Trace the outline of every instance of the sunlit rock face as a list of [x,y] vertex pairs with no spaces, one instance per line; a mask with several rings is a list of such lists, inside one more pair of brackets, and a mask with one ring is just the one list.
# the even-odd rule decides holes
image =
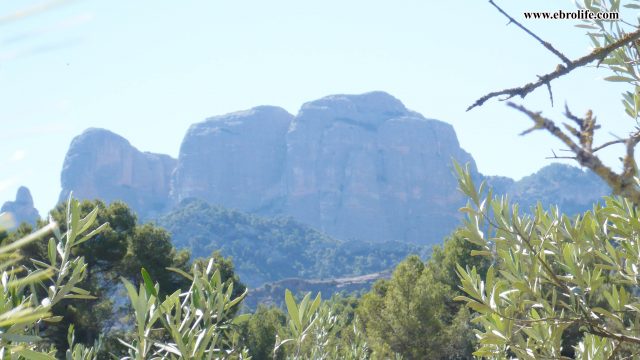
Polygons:
[[73,197],[81,199],[93,199],[98,198],[107,202],[112,202],[117,200],[124,201],[140,215],[146,217],[166,211],[169,203],[169,198],[171,175],[176,166],[176,160],[166,155],[138,151],[124,138],[107,130],[91,128],[74,138],[66,155],[61,176],[62,189],[59,200],[64,202],[72,191]]
[[39,215],[38,211],[35,209],[33,200],[30,192],[27,187],[21,186],[17,191],[16,197],[14,201],[6,201],[0,209],[0,212],[7,212],[11,214],[15,227],[22,223],[27,223],[31,225],[35,225]]
[[457,217],[457,210],[462,201],[453,173],[452,159],[473,164],[472,157],[461,149],[452,126],[443,122],[429,119],[409,110],[398,100],[382,91],[359,95],[339,95],[326,97],[303,105],[287,136],[287,164],[284,180],[288,194],[284,212],[340,238],[378,241],[393,240],[422,243],[438,242],[454,227]]
[[189,198],[203,199],[210,203],[251,212],[264,212],[274,207],[286,194],[282,186],[281,180],[286,162],[287,148],[285,140],[287,132],[294,116],[279,107],[261,106],[249,110],[213,117],[190,127],[181,145],[177,168],[174,177],[172,197],[176,203]]
[[438,243],[457,223],[457,210],[464,200],[456,189],[456,181],[453,175],[452,159],[471,164],[475,175],[475,168],[472,157],[461,149],[452,127],[444,122],[428,119],[408,109],[398,100],[382,91],[359,95],[334,95],[304,104],[296,117],[279,108],[262,107],[212,118],[192,126],[183,141],[174,178],[172,197],[175,203],[190,197],[203,199],[215,204],[265,215],[288,215],[341,239],[380,241],[395,240],[422,243]]

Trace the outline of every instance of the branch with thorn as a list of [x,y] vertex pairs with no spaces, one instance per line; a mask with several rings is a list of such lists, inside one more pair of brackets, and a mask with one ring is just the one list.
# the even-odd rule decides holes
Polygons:
[[[534,112],[521,105],[510,102],[506,105],[525,114],[534,122],[534,126],[524,132],[526,134],[536,130],[546,130],[558,139],[574,153],[574,157],[554,157],[558,158],[572,158],[595,173],[611,187],[614,193],[626,197],[636,204],[640,204],[640,188],[636,182],[637,168],[634,154],[636,146],[640,143],[640,130],[638,129],[626,139],[621,139],[609,142],[595,148],[592,147],[595,130],[599,128],[590,110],[584,118],[578,118],[567,109],[566,114],[567,118],[577,123],[580,127],[580,131],[565,123],[565,127],[577,141],[575,141],[551,120],[542,116],[540,112]],[[616,173],[603,163],[594,152],[612,144],[625,143],[626,151],[623,161],[623,169],[620,174]]]

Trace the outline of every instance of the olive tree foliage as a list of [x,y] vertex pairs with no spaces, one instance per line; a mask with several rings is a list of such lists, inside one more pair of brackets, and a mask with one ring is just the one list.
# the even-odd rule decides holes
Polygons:
[[[514,355],[521,359],[562,358],[569,354],[585,359],[604,359],[640,355],[640,223],[636,207],[630,200],[623,198],[606,198],[604,205],[595,204],[593,210],[573,218],[562,215],[556,208],[546,212],[540,204],[529,213],[523,212],[506,197],[496,197],[482,185],[477,189],[468,172],[458,167],[460,188],[471,200],[462,210],[467,215],[460,233],[470,242],[480,247],[472,255],[489,258],[494,263],[484,274],[473,268],[457,266],[464,296],[456,297],[479,314],[474,320],[482,329],[476,332],[480,342],[474,355],[496,359],[509,358]],[[575,345],[571,343],[571,329],[577,329],[578,337]]]
[[[25,237],[0,245],[0,359],[56,359],[57,349],[44,341],[40,333],[46,323],[58,323],[63,318],[54,314],[53,307],[64,300],[81,301],[94,298],[89,292],[78,287],[87,275],[88,265],[83,258],[75,255],[79,246],[108,228],[108,222],[94,227],[99,210],[97,206],[82,218],[79,202],[70,198],[67,208],[66,225],[60,226],[54,222]],[[134,320],[127,339],[120,340],[122,353],[111,354],[113,358],[128,359],[179,359],[183,358],[206,359],[247,359],[246,351],[238,345],[239,339],[238,325],[247,319],[248,315],[237,315],[238,306],[247,293],[245,288],[239,296],[234,290],[234,277],[223,282],[218,259],[214,257],[206,261],[195,261],[190,272],[177,268],[169,268],[189,281],[190,285],[185,291],[177,290],[166,296],[160,289],[160,284],[154,283],[146,269],[141,270],[142,280],[138,289],[127,279],[121,279],[129,296]],[[99,340],[94,347],[75,342],[74,325],[70,325],[67,338],[69,349],[62,354],[68,360],[92,360],[100,358],[101,345]],[[51,234],[55,235],[47,243],[47,253],[44,260],[22,258],[21,249]],[[5,219],[0,213],[0,228]]]
[[341,312],[339,298],[334,298],[328,301],[322,301],[320,292],[312,300],[311,293],[306,293],[298,304],[290,290],[285,290],[285,297],[287,326],[279,330],[276,336],[273,354],[273,359],[282,358],[289,360],[321,360],[330,359],[363,360],[369,359],[370,353],[368,346],[357,317],[345,322],[347,316],[344,307]]
[[198,359],[244,359],[248,357],[246,350],[239,346],[239,325],[248,318],[249,314],[235,315],[237,306],[247,294],[246,289],[240,296],[234,296],[233,280],[222,281],[221,273],[214,265],[214,260],[210,259],[203,270],[195,263],[190,274],[174,269],[192,282],[190,288],[186,292],[177,291],[161,299],[159,285],[153,282],[146,270],[142,269],[143,283],[137,288],[126,279],[122,280],[127,290],[134,314],[135,327],[132,341],[119,340],[127,349],[127,355],[121,359],[181,359],[185,358]]
[[[591,52],[571,61],[548,42],[543,40],[510,16],[491,0],[491,4],[514,24],[529,34],[562,62],[555,69],[522,86],[492,92],[477,100],[469,110],[499,96],[506,100],[518,96],[522,98],[542,87],[547,87],[553,104],[552,81],[581,67],[594,66],[606,72],[604,80],[618,82],[627,87],[622,96],[622,104],[631,121],[629,134],[607,142],[597,141],[595,135],[600,127],[591,109],[582,117],[576,116],[566,107],[567,122],[557,126],[555,121],[520,104],[509,102],[509,106],[526,115],[535,124],[522,135],[538,130],[546,131],[564,144],[572,156],[554,157],[572,159],[601,177],[618,197],[605,198],[603,205],[595,204],[593,210],[573,218],[563,215],[556,209],[546,210],[540,207],[522,210],[505,197],[496,197],[481,184],[477,189],[468,172],[458,168],[459,186],[471,201],[462,210],[467,216],[462,233],[468,241],[483,249],[473,251],[474,255],[489,258],[493,264],[486,273],[471,267],[457,267],[465,296],[456,297],[479,314],[474,321],[482,327],[478,332],[479,344],[475,354],[489,358],[561,358],[569,356],[588,359],[626,358],[640,356],[640,223],[637,210],[640,200],[640,184],[634,150],[640,141],[640,28],[637,14],[640,4],[639,0],[585,0],[578,3],[578,8],[595,12],[618,12],[621,18],[616,21],[586,20],[576,26],[585,28],[594,48]],[[622,170],[617,172],[598,157],[598,151],[616,145],[621,147]]]
[[[55,359],[56,350],[41,341],[40,330],[44,323],[55,323],[62,319],[58,316],[54,316],[52,310],[55,305],[66,299],[93,299],[90,293],[76,286],[86,277],[87,265],[82,257],[73,256],[75,248],[98,234],[105,228],[107,224],[91,229],[97,215],[97,208],[83,218],[80,215],[78,202],[70,198],[68,206],[66,230],[61,234],[57,223],[53,221],[37,231],[17,240],[0,245],[0,359]],[[52,234],[47,243],[47,256],[45,261],[22,259],[19,250],[31,243],[42,240]],[[92,359],[97,350],[73,343],[73,329],[69,335],[70,348],[66,353],[68,359]]]

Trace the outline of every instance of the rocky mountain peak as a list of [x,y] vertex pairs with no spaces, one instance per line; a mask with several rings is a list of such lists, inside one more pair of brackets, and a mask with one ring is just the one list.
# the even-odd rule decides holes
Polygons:
[[35,209],[32,197],[30,191],[27,187],[22,186],[18,188],[15,201],[8,201],[4,203],[0,210],[0,212],[7,212],[11,213],[17,225],[24,222],[34,225],[39,217],[38,211]]
[[338,238],[351,240],[429,243],[440,241],[457,223],[457,208],[464,203],[453,174],[452,159],[471,164],[475,177],[477,173],[472,157],[460,147],[453,126],[440,121],[428,119],[408,109],[395,97],[380,91],[356,95],[333,95],[305,103],[296,116],[276,106],[262,106],[209,118],[190,127],[183,140],[177,161],[163,155],[140,152],[122,137],[104,129],[89,129],[73,140],[66,158],[62,175],[63,200],[71,190],[80,198],[100,198],[108,201],[123,200],[146,218],[166,210],[186,199],[195,198],[212,204],[268,216],[290,216]]
[[390,119],[410,114],[402,102],[389,94],[381,91],[377,91],[358,95],[333,95],[303,104],[295,121],[308,123],[317,122],[326,125],[330,124],[335,121],[340,122],[350,123],[372,129],[377,127],[382,123]]
[[20,186],[17,191],[15,202],[15,204],[17,204],[22,206],[33,207],[34,203],[33,204],[33,199],[29,189],[28,188],[24,186]]
[[72,190],[75,197],[82,199],[90,199],[99,198],[107,202],[120,200],[129,204],[133,209],[142,214],[149,215],[164,211],[168,204],[171,174],[176,167],[176,160],[166,155],[139,151],[134,147],[123,137],[105,129],[91,128],[73,139],[65,158],[61,178],[62,190],[59,200],[64,202]]

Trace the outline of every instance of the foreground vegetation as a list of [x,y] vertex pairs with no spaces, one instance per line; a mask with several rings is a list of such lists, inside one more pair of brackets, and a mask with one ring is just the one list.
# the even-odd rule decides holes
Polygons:
[[[325,301],[302,294],[297,303],[293,293],[282,294],[287,308],[261,306],[252,314],[242,313],[241,306],[247,291],[234,272],[233,264],[216,253],[207,260],[190,261],[188,252],[174,250],[167,232],[152,225],[138,225],[132,212],[122,203],[106,205],[98,201],[80,203],[73,200],[52,210],[50,221],[34,234],[24,225],[14,233],[1,235],[5,247],[15,261],[5,267],[5,274],[23,273],[30,282],[28,287],[21,287],[19,300],[11,304],[34,303],[37,316],[29,318],[30,326],[21,327],[21,337],[13,337],[4,344],[9,353],[23,348],[52,357],[72,353],[82,353],[83,358],[169,358],[210,356],[214,358],[353,358],[400,356],[418,358],[444,351],[455,351],[461,358],[468,356],[474,340],[467,322],[470,313],[450,299],[457,293],[455,272],[446,270],[459,262],[482,266],[471,257],[461,238],[452,238],[443,249],[436,248],[431,260],[425,265],[417,256],[410,257],[397,268],[391,279],[380,281],[371,292],[362,298],[339,295]],[[56,286],[73,292],[50,303],[39,299],[47,295],[53,281],[66,266],[52,250],[67,248],[64,261],[81,264],[82,272],[67,283],[58,280]],[[407,340],[420,331],[439,333],[428,340]],[[421,311],[413,322],[403,322],[399,312]],[[398,333],[394,339],[385,337],[386,331]]]
[[469,215],[465,225],[446,240],[442,248],[436,247],[427,263],[412,255],[397,266],[390,279],[378,281],[363,297],[339,295],[323,301],[320,294],[283,294],[285,308],[260,306],[253,314],[241,311],[247,290],[235,274],[231,261],[216,254],[206,260],[190,260],[187,253],[174,250],[166,232],[151,225],[137,225],[125,205],[70,201],[52,212],[51,220],[34,233],[23,227],[16,233],[3,235],[0,292],[0,351],[3,357],[33,359],[71,358],[76,359],[176,359],[180,358],[279,359],[467,359],[475,355],[490,358],[630,358],[640,351],[636,343],[639,301],[637,287],[640,252],[637,237],[640,229],[635,208],[628,200],[612,198],[573,219],[562,215],[556,210],[546,211],[540,207],[523,214],[505,198],[493,198],[490,191],[476,188],[467,172],[459,169],[460,188],[470,197],[469,205],[463,209]]

